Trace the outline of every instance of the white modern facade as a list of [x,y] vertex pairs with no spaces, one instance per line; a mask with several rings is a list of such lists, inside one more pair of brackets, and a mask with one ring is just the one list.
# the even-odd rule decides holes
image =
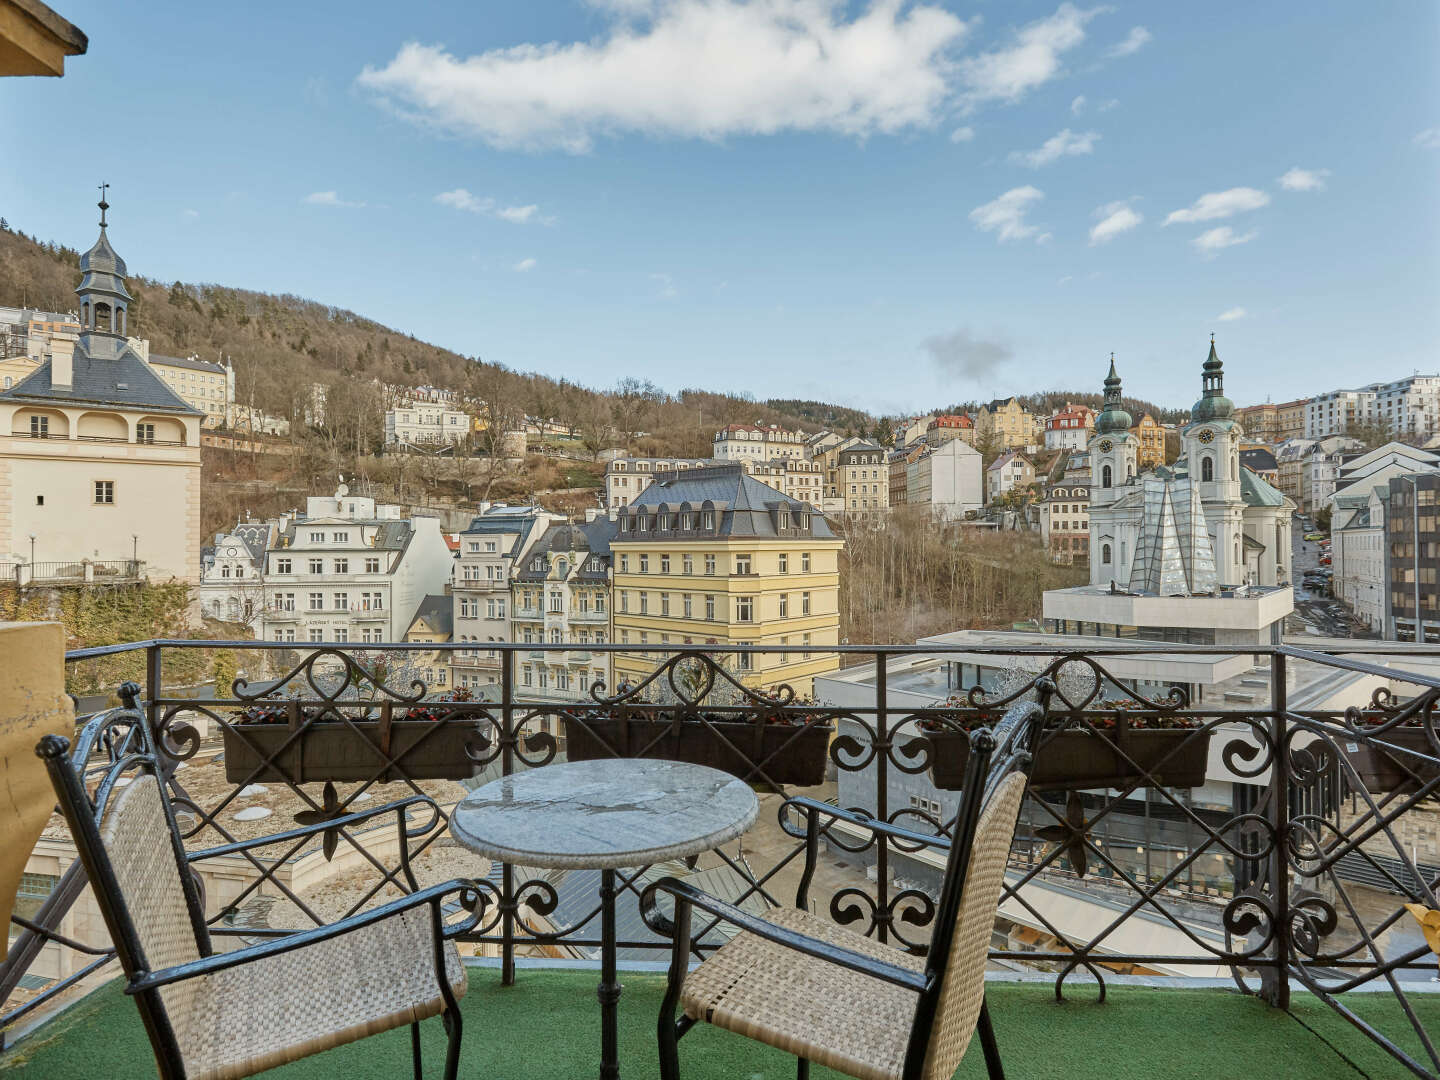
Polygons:
[[266,553],[264,609],[261,636],[271,641],[381,643],[402,641],[424,596],[443,592],[450,579],[453,557],[436,517],[401,518],[399,507],[352,495],[342,483],[333,496],[309,497],[305,514],[280,519],[273,545]]
[[939,447],[927,450],[905,465],[906,477],[905,502],[909,505],[919,505],[948,520],[963,518],[968,513],[983,509],[985,502],[982,455],[965,441],[955,438],[945,442]]
[[1318,439],[1337,434],[1345,434],[1356,424],[1368,422],[1371,417],[1375,394],[1373,390],[1359,389],[1333,391],[1313,397],[1306,404],[1305,438]]

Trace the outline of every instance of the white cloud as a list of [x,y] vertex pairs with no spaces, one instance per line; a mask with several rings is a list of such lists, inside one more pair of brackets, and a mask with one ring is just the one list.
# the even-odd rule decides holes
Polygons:
[[1212,257],[1225,248],[1249,242],[1257,235],[1256,231],[1237,235],[1230,226],[1222,226],[1206,231],[1192,240],[1192,244],[1205,256]]
[[1119,99],[1111,98],[1099,104],[1096,110],[1102,113],[1110,111],[1120,104]]
[[1093,213],[1098,223],[1090,229],[1089,240],[1091,246],[1103,245],[1118,236],[1139,226],[1144,220],[1143,215],[1131,207],[1128,200],[1121,200],[1098,207]]
[[551,216],[538,216],[539,207],[534,204],[519,206],[501,206],[494,198],[477,196],[462,187],[435,195],[434,201],[445,206],[485,216],[492,216],[514,224],[527,224],[534,221],[547,225],[555,225],[556,219]]
[[181,212],[181,218],[188,221],[197,219],[200,216],[198,211],[194,209],[186,209]]
[[344,208],[360,208],[365,206],[365,202],[353,202],[340,199],[335,190],[314,192],[308,195],[302,201],[308,204]]
[[678,294],[670,273],[653,273],[649,275],[651,280],[656,283],[658,290],[657,295],[663,299],[672,299]]
[[1414,145],[1427,149],[1440,149],[1440,127],[1432,127],[1419,132],[1411,139]]
[[1058,284],[1063,286],[1073,280],[1073,275],[1066,275],[1059,278]]
[[1137,52],[1152,40],[1153,35],[1143,26],[1135,26],[1130,31],[1126,38],[1108,50],[1107,56],[1113,58],[1125,57]]
[[970,109],[986,101],[1017,102],[1029,92],[1054,78],[1061,71],[1061,55],[1084,41],[1086,23],[1106,9],[1102,7],[1082,11],[1069,2],[1061,4],[1054,14],[1031,23],[1017,31],[1012,45],[960,61],[960,76],[966,89],[962,97],[963,104]]
[[1078,95],[1071,101],[1070,110],[1073,115],[1079,116],[1084,109],[1087,100],[1085,95]]
[[898,0],[875,0],[852,18],[836,0],[655,0],[650,4],[611,0],[599,5],[609,25],[596,39],[568,43],[524,44],[461,57],[434,45],[407,42],[383,68],[366,67],[356,80],[388,106],[412,120],[504,148],[589,150],[597,138],[635,133],[659,137],[720,139],[735,135],[766,135],[786,131],[825,131],[858,137],[935,126],[942,118],[952,95],[953,53],[970,29],[964,20],[932,3],[905,4]]
[[963,126],[953,130],[949,138],[952,143],[968,142],[973,140],[975,136],[975,129],[970,126]]
[[1038,149],[1026,152],[1014,151],[1009,156],[1009,161],[1037,168],[1052,163],[1063,156],[1071,156],[1092,153],[1096,142],[1102,137],[1097,132],[1073,133],[1067,127],[1046,141]]
[[1051,236],[1047,233],[1040,235],[1040,227],[1025,222],[1025,216],[1032,204],[1044,198],[1043,192],[1028,184],[1006,192],[994,200],[972,210],[969,217],[981,231],[996,231],[1000,242],[1036,237],[1037,242],[1043,242]]
[[1217,316],[1217,320],[1223,322],[1236,321],[1247,317],[1248,313],[1244,307],[1237,306],[1229,309],[1223,312]]
[[528,272],[535,268],[538,260],[532,257],[527,257],[514,264],[512,269],[517,272],[524,273]]
[[1264,192],[1250,187],[1238,187],[1219,192],[1204,194],[1188,208],[1171,212],[1163,223],[1167,226],[1174,223],[1192,223],[1229,217],[1235,214],[1261,208],[1269,203],[1270,197]]
[[1324,190],[1326,186],[1325,179],[1332,174],[1329,169],[1308,170],[1294,167],[1278,178],[1278,182],[1283,189],[1290,191],[1311,191]]

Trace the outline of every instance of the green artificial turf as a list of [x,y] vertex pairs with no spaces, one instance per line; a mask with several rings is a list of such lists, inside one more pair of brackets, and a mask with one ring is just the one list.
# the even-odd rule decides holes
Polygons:
[[[1148,1080],[1155,1078],[1247,1078],[1311,1080],[1410,1075],[1320,1001],[1298,994],[1291,1015],[1231,991],[1112,986],[1105,1004],[1095,1003],[1093,989],[1076,985],[1066,1003],[1056,1004],[1050,985],[998,983],[989,988],[991,1008],[1008,1075],[1016,1080]],[[515,987],[502,987],[494,969],[471,969],[470,991],[462,1003],[465,1023],[461,1077],[479,1080],[584,1079],[597,1073],[599,1036],[593,972],[521,969]],[[0,1072],[20,1080],[75,1078],[118,1080],[155,1075],[152,1055],[136,1009],[113,982],[28,1036],[0,1059]],[[792,1058],[728,1033],[701,1024],[680,1042],[682,1074],[690,1080],[779,1080],[795,1076]],[[279,1080],[387,1080],[409,1076],[409,1036],[403,1028],[303,1060],[265,1075]],[[628,1080],[656,1077],[655,1022],[664,984],[661,976],[626,973],[620,1007],[622,1076]],[[1366,1019],[1398,1037],[1409,1030],[1390,996],[1374,993],[1346,999]],[[427,1076],[440,1076],[445,1038],[438,1019],[424,1023]],[[1430,1030],[1440,1033],[1440,996],[1426,995],[1411,999]],[[978,1040],[973,1042],[957,1077],[985,1076]],[[815,1067],[813,1080],[828,1080],[838,1074]],[[1404,1044],[1418,1052],[1418,1041],[1410,1034]],[[1360,1067],[1360,1075],[1326,1040]]]

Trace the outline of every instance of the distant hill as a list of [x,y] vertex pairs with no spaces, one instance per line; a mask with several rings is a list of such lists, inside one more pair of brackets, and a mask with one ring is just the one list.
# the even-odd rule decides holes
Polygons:
[[[820,402],[758,402],[748,397],[694,388],[671,392],[615,371],[615,389],[594,390],[538,373],[525,373],[440,348],[350,311],[297,297],[244,290],[211,283],[160,282],[146,277],[132,262],[129,287],[135,299],[128,317],[133,334],[149,339],[154,353],[210,359],[231,358],[237,368],[237,398],[275,415],[302,420],[314,382],[336,390],[328,400],[338,400],[375,380],[394,385],[433,385],[456,389],[487,401],[504,397],[506,409],[560,420],[578,433],[590,429],[592,444],[628,443],[651,453],[708,457],[713,431],[730,423],[765,423],[812,431],[838,424],[858,430],[874,423],[861,412]],[[35,240],[0,220],[0,304],[65,312],[75,308],[79,252],[73,248]]]
[[[1067,402],[1085,405],[1098,411],[1103,407],[1103,393],[1089,391],[1065,391],[1057,390],[1014,395],[1029,412],[1048,415],[1061,407]],[[1183,407],[1161,406],[1146,400],[1124,396],[1122,400],[1124,407],[1137,422],[1147,411],[1160,423],[1174,423],[1186,419],[1189,414],[1189,404]],[[974,412],[988,402],[970,401],[949,406],[945,411],[951,413]]]

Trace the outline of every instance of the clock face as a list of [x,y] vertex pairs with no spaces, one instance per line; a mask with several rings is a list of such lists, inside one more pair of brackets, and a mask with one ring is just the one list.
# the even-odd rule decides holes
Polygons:
[[1114,443],[1109,439],[1102,439],[1098,447],[1101,453],[1108,453],[1112,451]]
[[1211,429],[1206,428],[1201,430],[1197,437],[1202,444],[1210,444],[1215,439],[1215,432]]

